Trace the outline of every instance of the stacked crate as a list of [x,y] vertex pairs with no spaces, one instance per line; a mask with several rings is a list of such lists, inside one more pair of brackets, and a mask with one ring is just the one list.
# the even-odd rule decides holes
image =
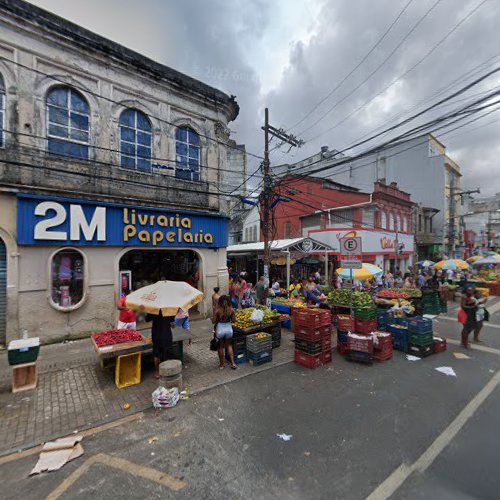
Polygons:
[[354,327],[355,323],[353,319],[350,314],[336,314],[337,334],[337,349],[341,355],[345,355],[347,352],[347,336],[348,332],[354,331]]
[[410,347],[409,352],[414,355],[421,357],[425,357],[434,353],[434,344],[432,320],[424,317],[417,316],[408,320],[408,330],[410,342]]
[[373,364],[373,346],[374,344],[372,335],[365,335],[354,333],[347,333],[347,360],[369,364]]
[[410,342],[408,328],[402,324],[390,323],[387,327],[387,332],[391,334],[392,337],[393,349],[408,353],[410,348]]
[[377,326],[377,330],[381,331],[385,331],[387,327],[388,321],[388,312],[387,308],[378,307],[376,311]]
[[358,333],[368,335],[377,330],[377,310],[374,305],[361,308],[357,308],[354,310],[355,322],[355,332]]
[[441,311],[441,307],[439,293],[436,291],[423,289],[422,301],[423,309],[423,314],[438,315]]
[[373,354],[373,358],[375,361],[382,362],[386,361],[392,358],[393,352],[392,335],[387,332],[380,332],[378,331],[373,333],[374,347]]
[[316,368],[324,364],[331,362],[332,358],[331,323],[331,311],[324,309],[310,309],[304,308],[295,312],[294,317],[295,343],[295,361],[296,363],[309,368]]
[[[246,340],[245,336],[233,336],[232,340],[232,345],[234,354],[234,358],[235,364],[242,364],[248,362],[246,347]],[[226,358],[227,360],[227,355]]]
[[246,350],[248,359],[253,366],[257,366],[272,361],[272,335],[268,333],[260,332],[246,336]]

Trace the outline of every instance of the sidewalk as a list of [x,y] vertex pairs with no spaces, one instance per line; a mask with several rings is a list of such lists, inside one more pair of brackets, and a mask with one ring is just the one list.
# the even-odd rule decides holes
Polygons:
[[[38,363],[39,376],[37,389],[13,395],[10,391],[11,370],[8,366],[6,352],[0,354],[0,455],[35,445],[60,436],[117,419],[129,414],[152,407],[151,394],[157,386],[153,373],[152,359],[143,357],[142,384],[119,390],[114,383],[114,371],[110,369],[102,370],[99,365],[89,339],[41,347]],[[248,364],[239,365],[238,370],[234,371],[229,369],[219,370],[217,354],[209,350],[212,326],[210,320],[198,320],[191,323],[194,339],[191,346],[185,345],[184,356],[183,381],[189,395],[286,363],[293,359],[293,334],[283,329],[281,346],[273,351],[273,361],[256,368]],[[128,402],[131,406],[127,412],[121,406]]]

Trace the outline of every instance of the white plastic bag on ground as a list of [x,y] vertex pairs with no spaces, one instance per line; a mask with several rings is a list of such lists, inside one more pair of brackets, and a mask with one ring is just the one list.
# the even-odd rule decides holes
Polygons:
[[250,319],[252,322],[259,323],[263,321],[264,317],[264,313],[263,311],[259,309],[255,309],[252,313],[250,317]]
[[152,401],[154,408],[158,409],[165,408],[170,408],[175,407],[179,400],[179,392],[177,387],[172,388],[167,390],[164,386],[159,386],[152,394]]

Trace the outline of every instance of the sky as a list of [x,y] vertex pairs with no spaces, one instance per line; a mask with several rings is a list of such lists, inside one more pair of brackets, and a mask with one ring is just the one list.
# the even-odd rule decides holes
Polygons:
[[[345,148],[417,112],[500,65],[500,2],[492,0],[145,0],[139,2],[131,0],[31,0],[31,2],[158,61],[236,96],[241,109],[238,118],[230,124],[233,139],[246,145],[248,151],[261,155],[263,150],[263,116],[265,107],[269,108],[271,125],[283,128],[306,142],[301,148],[280,147],[271,152],[271,165],[298,161],[319,151],[322,145],[354,155],[392,136],[387,135],[356,149]],[[462,189],[481,188],[481,197],[500,192],[500,112],[495,112],[454,131],[437,133],[437,137],[447,148],[447,153],[462,167]],[[419,124],[467,102],[478,94],[500,87],[500,71],[449,104],[411,124]],[[258,166],[259,160],[249,156],[250,170]],[[399,15],[398,19],[379,44],[371,50]]]

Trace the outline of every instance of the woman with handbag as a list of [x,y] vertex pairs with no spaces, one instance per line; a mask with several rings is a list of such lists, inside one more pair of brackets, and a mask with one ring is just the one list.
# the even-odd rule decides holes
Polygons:
[[476,300],[473,295],[473,287],[467,287],[464,294],[462,295],[461,304],[461,308],[465,315],[465,317],[462,313],[463,319],[463,327],[461,335],[461,344],[465,349],[469,349],[469,334],[474,331],[477,325],[476,314],[478,308]]
[[224,350],[226,350],[230,360],[233,371],[237,368],[234,359],[234,354],[231,340],[233,336],[233,332],[232,323],[235,319],[235,314],[231,306],[231,300],[229,296],[224,295],[220,297],[217,310],[215,314],[215,320],[214,324],[215,336],[218,342],[219,369],[224,369]]

